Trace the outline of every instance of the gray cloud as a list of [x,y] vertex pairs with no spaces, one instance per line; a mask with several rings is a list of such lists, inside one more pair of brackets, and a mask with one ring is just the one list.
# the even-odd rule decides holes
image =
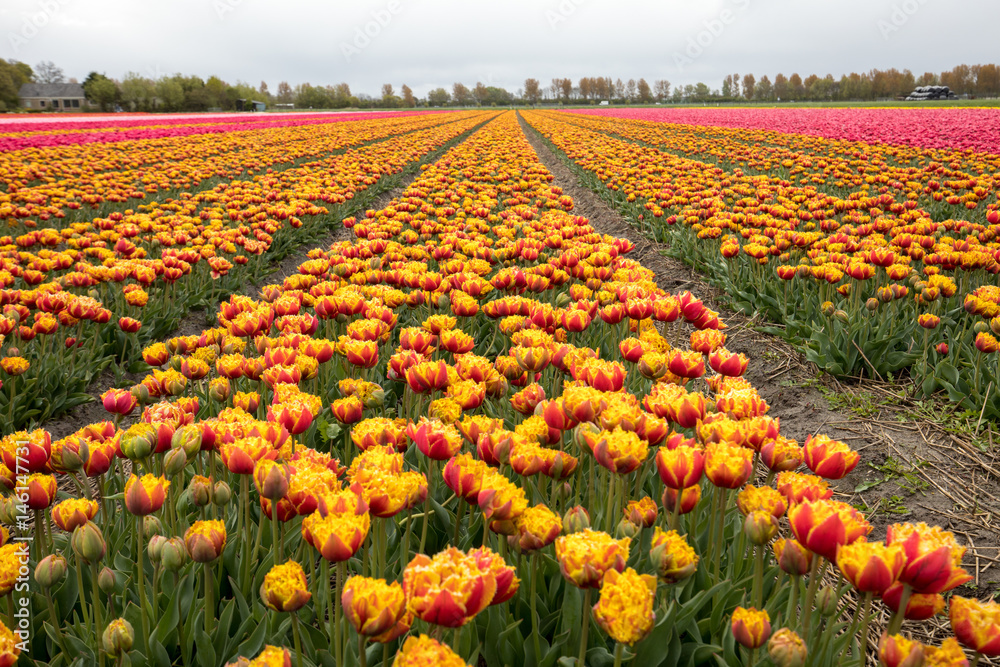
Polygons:
[[835,75],[891,67],[938,72],[962,63],[996,62],[995,30],[1000,14],[996,0],[639,0],[612,2],[605,0],[366,0],[357,2],[236,0],[5,0],[0,8],[0,56],[30,63],[50,59],[79,80],[95,69],[117,78],[132,70],[149,75],[180,72],[257,83],[265,79],[273,91],[279,82],[325,84],[346,81],[354,91],[377,94],[382,83],[408,84],[419,96],[438,86],[481,81],[516,91],[529,76],[548,84],[553,77],[603,76],[670,80],[674,85],[703,81],[715,89],[727,73]]

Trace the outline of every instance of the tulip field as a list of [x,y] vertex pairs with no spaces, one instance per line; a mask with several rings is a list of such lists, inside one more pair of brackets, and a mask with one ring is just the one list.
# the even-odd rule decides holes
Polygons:
[[[594,229],[536,154],[525,132],[538,132],[643,233],[666,243],[723,286],[738,309],[759,313],[831,374],[912,377],[915,384],[996,418],[1000,306],[997,196],[1000,156],[990,153],[587,114],[483,109],[442,113],[111,118],[106,121],[0,124],[0,214],[8,223],[0,261],[0,483],[0,665],[263,666],[650,667],[695,666],[976,665],[1000,654],[1000,604],[957,594],[975,577],[962,566],[966,547],[943,526],[894,522],[877,542],[866,516],[834,494],[861,459],[856,449],[819,431],[799,441],[789,438],[745,373],[757,360],[727,349],[726,318],[689,291],[664,292],[650,269],[628,257],[635,244]],[[98,401],[108,416],[59,439],[47,430],[53,419],[89,401]],[[189,336],[175,329],[193,310],[205,310],[212,324]],[[949,629],[932,644],[914,640],[915,629],[935,621]],[[269,273],[288,257],[300,257],[287,276]]]

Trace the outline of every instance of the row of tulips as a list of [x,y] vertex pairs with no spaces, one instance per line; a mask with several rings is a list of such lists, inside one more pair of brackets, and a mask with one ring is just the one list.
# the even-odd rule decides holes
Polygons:
[[241,288],[265,274],[269,266],[300,246],[322,236],[343,216],[358,210],[394,183],[390,178],[406,169],[414,170],[421,160],[490,117],[482,114],[455,114],[411,131],[391,119],[379,122],[367,136],[380,137],[376,142],[339,152],[337,143],[316,142],[327,152],[311,161],[244,180],[236,179],[199,191],[67,226],[61,232],[54,229],[36,230],[20,237],[0,261],[1,303],[0,334],[3,338],[3,388],[0,392],[0,422],[10,429],[36,423],[90,399],[82,390],[116,357],[123,368],[133,367],[143,344],[174,329],[188,308],[198,305],[214,308],[221,295]]
[[923,149],[940,149],[997,154],[1000,137],[996,130],[1000,125],[1000,111],[992,107],[934,108],[764,108],[728,108],[630,109],[626,108],[583,110],[576,112],[663,123],[747,129],[774,133],[816,136],[832,140],[845,140],[872,144],[905,145]]
[[[337,123],[349,120],[370,120],[370,113],[329,115],[311,114],[241,118],[235,122],[233,118],[202,120],[195,116],[179,122],[137,122],[128,127],[94,127],[93,123],[62,124],[58,129],[43,130],[27,129],[17,132],[0,132],[0,151],[9,152],[97,143],[103,144],[130,141],[144,141],[164,138],[171,139],[194,136],[207,136],[271,129],[309,126],[313,128],[329,123]],[[389,113],[391,117],[427,114],[427,110]]]
[[122,208],[106,208],[163,192],[184,192],[214,179],[229,179],[285,163],[323,156],[329,152],[432,126],[444,121],[430,116],[399,116],[391,115],[363,119],[346,117],[338,122],[326,122],[321,118],[304,119],[304,125],[276,128],[265,124],[254,129],[221,133],[213,136],[169,137],[113,143],[106,142],[0,152],[0,177],[6,189],[0,197],[0,214],[20,235],[28,229],[52,227],[59,228],[70,222],[90,222],[93,212],[104,215]]
[[[3,477],[35,513],[31,545],[15,540],[0,548],[0,592],[11,595],[21,561],[33,568],[31,643],[20,654],[46,665],[99,664],[110,659],[135,665],[368,665],[492,665],[864,664],[875,597],[894,614],[877,648],[883,664],[969,665],[962,644],[975,656],[1000,654],[999,605],[953,596],[949,607],[956,639],[926,647],[900,633],[905,619],[924,620],[945,610],[944,594],[971,579],[961,566],[964,550],[948,531],[922,524],[894,524],[883,542],[866,541],[871,528],[855,508],[833,499],[829,482],[848,475],[860,458],[845,444],[816,433],[801,444],[783,435],[758,392],[742,377],[750,360],[726,350],[725,324],[692,293],[668,294],[656,286],[651,272],[625,257],[632,243],[596,233],[535,156],[512,113],[505,113],[426,167],[403,193],[383,209],[345,220],[357,239],[314,250],[296,275],[262,289],[258,299],[235,295],[219,306],[217,327],[149,346],[142,353],[154,372],[130,390],[111,390],[102,398],[113,419],[54,442],[44,430],[8,434],[0,444]],[[16,502],[0,505],[0,521],[21,538]],[[16,636],[0,630],[0,660],[18,659]],[[9,465],[33,471],[19,480]]]
[[[892,154],[914,174],[903,183],[902,166],[889,167],[881,157],[857,170],[884,172],[893,186],[869,192],[876,177],[870,173],[860,182],[846,178],[847,169],[861,163],[832,155],[799,154],[804,173],[838,168],[836,188],[825,191],[812,185],[797,185],[766,170],[777,164],[775,157],[726,171],[721,166],[674,155],[706,147],[686,130],[651,128],[649,123],[597,120],[565,114],[529,113],[527,120],[578,166],[585,178],[650,236],[671,244],[676,254],[700,268],[729,294],[735,307],[749,313],[759,312],[784,326],[778,331],[803,346],[809,359],[830,373],[884,378],[908,367],[924,395],[943,389],[965,408],[995,419],[1000,413],[994,390],[1000,382],[996,335],[1000,335],[1000,297],[994,284],[1000,267],[1000,213],[990,172],[996,170],[996,156],[952,154],[947,167],[909,149],[872,147],[872,156]],[[747,156],[751,132],[718,131],[715,151]],[[973,220],[937,220],[920,204],[941,198],[950,206],[969,213]],[[830,153],[844,152],[843,143]],[[856,155],[864,147],[853,143]]]

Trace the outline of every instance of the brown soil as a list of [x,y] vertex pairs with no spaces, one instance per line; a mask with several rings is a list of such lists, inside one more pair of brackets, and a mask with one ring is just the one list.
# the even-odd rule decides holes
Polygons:
[[[969,545],[963,564],[975,580],[955,590],[957,594],[990,599],[1000,587],[1000,525],[994,518],[1000,511],[1000,465],[939,424],[914,418],[915,404],[906,397],[907,386],[866,380],[842,382],[821,372],[783,339],[758,331],[756,322],[723,306],[723,295],[690,267],[668,255],[669,247],[649,240],[579,180],[561,157],[521,118],[522,127],[540,159],[575,203],[574,212],[587,217],[598,232],[626,238],[636,245],[630,256],[654,272],[659,286],[669,292],[689,290],[722,315],[728,326],[726,348],[750,357],[747,378],[771,407],[768,414],[780,420],[782,434],[802,442],[808,435],[822,433],[847,443],[860,453],[861,461],[853,472],[835,484],[837,497],[864,510],[874,529],[870,539],[882,539],[889,524],[899,522],[923,522],[940,525],[954,532],[961,543]],[[912,626],[917,636],[929,632],[938,638],[950,635],[944,619],[940,627]],[[829,397],[840,403],[856,410],[834,407]],[[984,431],[993,425],[982,424]]]

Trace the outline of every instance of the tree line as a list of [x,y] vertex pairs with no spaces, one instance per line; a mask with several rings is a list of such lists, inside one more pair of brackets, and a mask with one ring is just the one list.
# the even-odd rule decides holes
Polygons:
[[[840,77],[778,73],[774,77],[735,73],[727,75],[715,90],[703,82],[674,86],[667,80],[627,79],[606,77],[554,78],[546,85],[534,78],[528,78],[516,92],[478,82],[472,87],[456,81],[449,90],[441,86],[418,98],[406,83],[397,92],[393,84],[384,84],[378,97],[351,91],[349,84],[323,85],[279,83],[273,93],[263,80],[258,87],[241,81],[231,84],[216,76],[202,77],[182,74],[151,76],[129,71],[120,81],[92,71],[82,83],[86,97],[105,111],[120,109],[131,111],[197,111],[238,109],[240,100],[261,101],[269,107],[307,109],[440,107],[447,106],[501,106],[552,103],[587,105],[605,101],[616,104],[876,100],[903,97],[922,85],[947,85],[958,95],[1000,97],[1000,67],[994,64],[962,65],[941,73],[926,72],[917,77],[909,70],[889,69],[847,74]],[[63,71],[47,60],[33,67],[19,61],[0,59],[0,111],[19,108],[18,91],[23,83],[66,83]]]

